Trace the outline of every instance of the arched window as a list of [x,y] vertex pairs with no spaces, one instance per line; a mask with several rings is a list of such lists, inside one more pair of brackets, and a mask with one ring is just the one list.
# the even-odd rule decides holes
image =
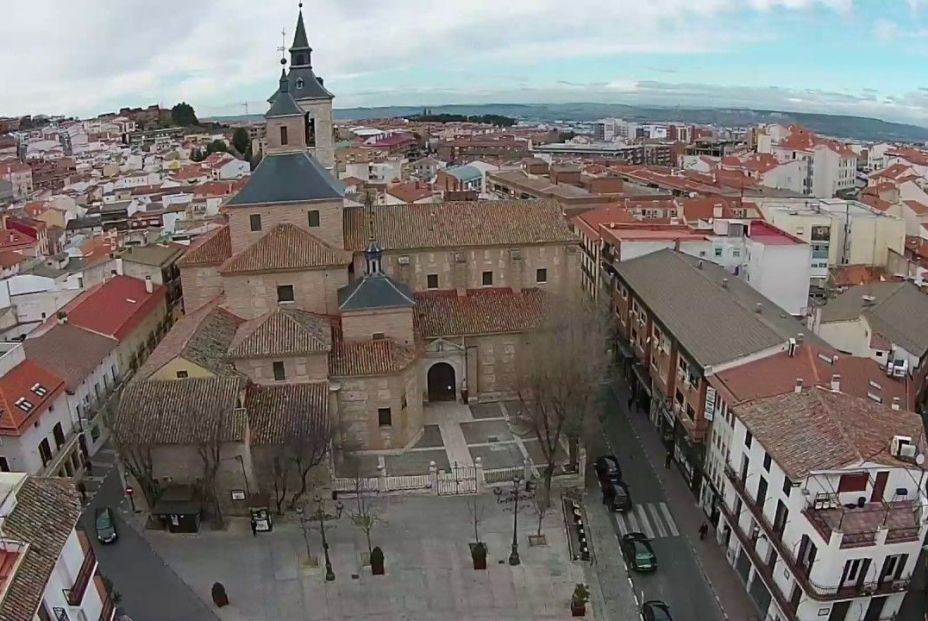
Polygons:
[[296,82],[296,88],[298,89],[302,89],[304,86],[304,82],[302,78],[298,78]]

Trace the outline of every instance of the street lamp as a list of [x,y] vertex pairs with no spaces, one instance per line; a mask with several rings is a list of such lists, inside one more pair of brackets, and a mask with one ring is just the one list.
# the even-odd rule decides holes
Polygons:
[[325,524],[325,516],[322,497],[316,493],[315,498],[318,505],[318,516],[320,523],[321,536],[325,559],[326,576],[325,577],[326,581],[335,581],[335,576],[330,559],[326,537]]
[[520,559],[518,550],[517,535],[517,523],[519,494],[519,488],[522,478],[520,475],[516,474],[513,478],[513,484],[514,508],[513,513],[514,517],[513,530],[513,535],[511,553],[508,561],[511,566],[515,566],[520,565]]
[[297,513],[298,513],[307,553],[307,565],[313,567],[317,565],[316,562],[311,553],[311,549],[310,542],[308,525],[307,524],[311,518],[310,516],[304,515],[304,509],[302,505],[295,508]]

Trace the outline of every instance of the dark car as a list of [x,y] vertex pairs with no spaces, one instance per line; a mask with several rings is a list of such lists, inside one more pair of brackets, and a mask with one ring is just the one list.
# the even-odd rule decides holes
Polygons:
[[626,484],[620,481],[610,481],[602,484],[603,501],[612,512],[624,512],[632,509],[632,502],[630,493]]
[[657,600],[652,600],[644,603],[642,607],[642,616],[644,621],[673,621],[668,605],[661,601]]
[[118,537],[113,514],[110,508],[101,508],[96,510],[95,519],[95,527],[97,539],[102,543],[111,543],[116,541]]
[[645,534],[638,532],[632,532],[623,536],[621,542],[621,547],[624,558],[630,567],[636,571],[653,571],[657,569],[657,561],[649,539]]
[[605,455],[597,458],[595,462],[594,468],[601,484],[611,481],[621,481],[622,477],[621,469],[617,459],[614,455]]

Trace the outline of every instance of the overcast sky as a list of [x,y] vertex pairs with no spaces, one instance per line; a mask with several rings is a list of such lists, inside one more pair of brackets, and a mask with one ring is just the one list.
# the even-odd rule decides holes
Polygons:
[[[584,101],[749,107],[856,114],[928,125],[928,0],[336,0],[308,0],[303,10],[316,69],[336,96],[335,107],[490,102],[551,102]],[[39,113],[89,116],[127,106],[190,102],[201,116],[242,113],[247,100],[250,112],[263,112],[278,78],[282,28],[290,46],[297,13],[296,1],[264,0],[3,0],[4,29],[0,42],[0,115]]]

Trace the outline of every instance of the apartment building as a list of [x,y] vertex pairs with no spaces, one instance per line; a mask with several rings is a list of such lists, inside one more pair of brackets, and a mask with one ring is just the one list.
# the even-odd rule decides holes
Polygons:
[[60,621],[69,619],[111,621],[115,614],[115,607],[98,572],[98,563],[88,538],[77,526],[81,511],[80,501],[71,481],[65,479],[33,477],[22,473],[1,473],[0,478],[0,524],[3,534],[0,546],[0,618],[4,621]]
[[718,536],[734,569],[765,618],[795,621],[891,620],[901,605],[926,533],[926,522],[923,459],[925,444],[921,418],[912,412],[841,392],[840,385],[804,387],[799,381],[793,391],[733,406],[713,424],[729,426],[731,442],[726,454],[723,482],[724,489]]

